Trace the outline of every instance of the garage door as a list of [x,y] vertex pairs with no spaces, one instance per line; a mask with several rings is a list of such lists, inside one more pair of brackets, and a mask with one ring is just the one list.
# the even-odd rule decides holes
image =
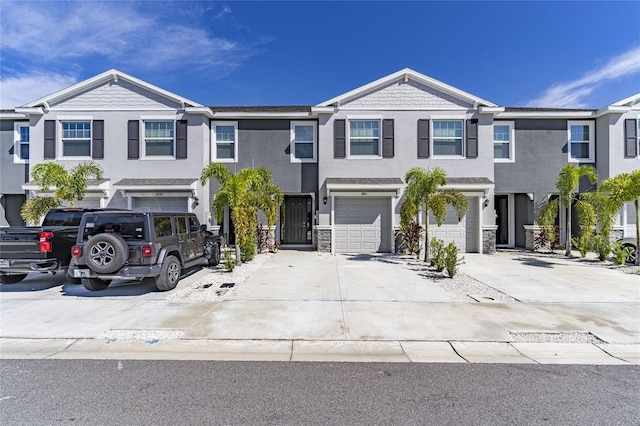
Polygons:
[[141,197],[134,199],[134,209],[137,209],[145,211],[154,211],[177,212],[188,212],[188,197],[167,197],[151,198]]
[[98,198],[85,198],[82,200],[78,200],[74,202],[74,208],[100,208],[100,199]]
[[436,221],[431,215],[430,219],[430,225],[429,230],[430,234],[430,238],[434,237],[444,241],[447,244],[452,241],[458,248],[460,252],[478,252],[478,241],[477,198],[467,198],[469,205],[467,212],[464,218],[459,222],[454,209],[447,205],[447,215],[441,226],[436,226]]
[[350,198],[336,197],[335,217],[335,252],[342,253],[360,253],[391,252],[390,234],[391,230],[390,211],[390,203],[389,198]]

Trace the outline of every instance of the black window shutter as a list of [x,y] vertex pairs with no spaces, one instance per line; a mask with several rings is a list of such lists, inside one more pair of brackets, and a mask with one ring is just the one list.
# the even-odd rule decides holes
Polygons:
[[346,123],[344,119],[340,120],[334,120],[334,158],[346,158]]
[[478,119],[471,119],[467,120],[466,145],[466,158],[478,158]]
[[92,123],[93,128],[92,137],[92,149],[91,151],[93,159],[104,159],[104,120],[94,120]]
[[55,159],[56,153],[55,154],[56,136],[56,120],[45,120],[44,127],[44,159]]
[[139,157],[140,144],[139,143],[139,120],[128,120],[128,159],[138,159]]
[[638,144],[637,123],[637,119],[625,119],[625,157],[630,158],[636,157],[638,154]]
[[418,122],[418,158],[428,158],[430,155],[430,125],[428,119],[419,119]]
[[187,120],[178,120],[176,124],[176,159],[187,159]]
[[394,158],[394,119],[384,119],[383,122],[383,139],[382,158]]

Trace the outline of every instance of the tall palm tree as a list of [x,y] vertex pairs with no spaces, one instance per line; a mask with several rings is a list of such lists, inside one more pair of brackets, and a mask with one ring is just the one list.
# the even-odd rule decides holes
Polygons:
[[[560,206],[559,201],[567,211],[566,221],[565,256],[571,256],[571,207],[578,198],[576,194],[579,188],[579,182],[581,177],[586,176],[593,185],[597,182],[597,172],[594,167],[585,165],[579,166],[569,164],[562,167],[556,180],[556,187],[558,190],[559,198],[550,201],[541,208],[537,216],[536,220],[541,226],[546,236],[549,237],[553,234],[553,228]],[[592,210],[589,214],[589,207],[586,203],[582,204],[578,202],[577,207],[580,215],[594,214]]]
[[53,161],[48,161],[34,166],[32,170],[33,180],[40,186],[40,192],[48,192],[53,189],[52,196],[37,196],[25,202],[21,210],[21,215],[28,223],[37,224],[41,216],[52,208],[58,207],[67,201],[72,208],[76,201],[82,200],[87,187],[89,178],[103,179],[103,170],[99,165],[92,161],[83,162],[69,170],[61,164]]
[[429,241],[429,213],[432,213],[439,227],[446,217],[446,206],[451,205],[456,212],[459,220],[463,218],[468,208],[468,203],[465,196],[459,191],[452,189],[441,189],[440,187],[446,185],[446,175],[443,169],[438,168],[428,171],[418,167],[413,167],[406,174],[404,179],[407,186],[405,190],[405,199],[401,207],[401,219],[403,227],[414,219],[422,206],[426,215],[425,228],[425,247],[424,262],[430,262]]
[[245,245],[251,233],[255,231],[258,219],[257,214],[259,209],[264,212],[270,229],[275,224],[279,208],[282,202],[283,196],[282,191],[272,181],[272,173],[264,167],[258,168],[245,168],[234,174],[225,166],[220,163],[211,163],[201,171],[201,182],[203,186],[211,179],[217,180],[220,186],[214,197],[212,208],[219,222],[223,220],[224,210],[228,205],[231,209],[231,220],[234,226],[236,235],[236,260],[238,264],[242,264],[240,248]]
[[635,264],[640,266],[640,256],[637,255],[640,250],[640,220],[639,216],[640,192],[640,170],[635,170],[630,173],[622,173],[614,177],[610,178],[604,180],[601,186],[601,190],[607,191],[615,204],[618,210],[623,207],[625,202],[633,202],[635,207],[636,229],[636,253]]

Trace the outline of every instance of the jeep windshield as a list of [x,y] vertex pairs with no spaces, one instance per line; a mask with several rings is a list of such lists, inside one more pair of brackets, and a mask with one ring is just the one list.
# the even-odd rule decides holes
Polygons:
[[143,240],[145,236],[144,233],[144,215],[131,214],[115,215],[112,214],[108,215],[89,215],[86,219],[84,227],[82,231],[82,237],[83,241],[87,241],[92,236],[102,233],[117,233],[125,240]]

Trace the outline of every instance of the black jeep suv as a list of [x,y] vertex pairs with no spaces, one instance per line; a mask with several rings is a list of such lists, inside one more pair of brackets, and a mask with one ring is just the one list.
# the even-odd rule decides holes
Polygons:
[[147,277],[154,277],[158,290],[165,291],[175,288],[179,280],[182,269],[206,262],[211,266],[218,265],[220,258],[221,238],[206,230],[193,213],[146,212],[129,211],[104,211],[84,214],[80,223],[76,244],[72,249],[73,258],[68,275],[80,279],[85,288],[93,291],[106,289],[113,279],[136,280],[140,281]]

